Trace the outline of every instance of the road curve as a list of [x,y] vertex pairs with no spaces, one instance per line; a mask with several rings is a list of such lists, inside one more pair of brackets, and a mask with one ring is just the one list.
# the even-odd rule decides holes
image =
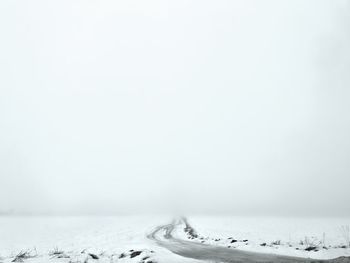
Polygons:
[[299,262],[310,263],[317,263],[321,262],[334,263],[339,262],[346,263],[350,263],[350,259],[344,257],[332,260],[320,260],[271,254],[254,252],[245,251],[237,249],[222,247],[183,240],[175,237],[172,234],[176,227],[184,223],[189,224],[183,219],[175,220],[172,223],[156,227],[147,237],[157,243],[158,245],[167,249],[174,253],[187,258],[191,258],[199,260],[228,263],[262,263],[260,262],[269,263],[295,263]]

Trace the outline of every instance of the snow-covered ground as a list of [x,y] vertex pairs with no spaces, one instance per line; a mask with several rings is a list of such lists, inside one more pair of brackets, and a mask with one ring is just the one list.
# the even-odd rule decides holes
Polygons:
[[[198,261],[181,257],[172,253],[165,249],[158,246],[146,237],[156,226],[170,222],[170,217],[152,216],[79,217],[25,217],[5,216],[0,218],[0,262],[7,263],[12,261],[21,252],[29,252],[21,258],[26,262],[40,263],[45,262],[94,262],[97,255],[99,262],[142,262],[146,263],[163,262],[198,262]],[[350,218],[295,218],[235,217],[193,216],[188,218],[189,222],[199,235],[191,241],[246,250],[315,258],[333,258],[341,256],[350,256],[350,248],[341,248],[347,244],[341,226],[350,225]],[[176,231],[176,235],[188,239],[181,227]],[[316,246],[314,251],[304,251],[309,246]],[[32,258],[24,258],[27,256],[36,256]]]
[[[187,219],[198,234],[198,238],[191,239],[195,242],[200,242],[206,244],[211,244],[244,250],[279,254],[302,257],[308,257],[318,259],[328,259],[343,256],[350,256],[350,250],[348,241],[345,235],[343,226],[350,226],[350,218],[297,218],[275,217],[242,217],[224,216],[220,217],[214,216],[192,216]],[[177,231],[177,236],[185,237],[182,231]]]
[[[168,217],[132,216],[98,217],[44,217],[24,217],[6,216],[0,218],[0,262],[6,263],[12,261],[21,252],[28,252],[23,258],[25,262],[41,263],[54,262],[70,262],[74,263],[83,262],[94,262],[93,256],[97,256],[100,262],[142,262],[146,263],[165,262],[196,262],[173,254],[167,250],[156,245],[150,240],[145,237],[156,225],[163,223],[168,222],[172,219]],[[141,255],[137,255],[140,250]]]

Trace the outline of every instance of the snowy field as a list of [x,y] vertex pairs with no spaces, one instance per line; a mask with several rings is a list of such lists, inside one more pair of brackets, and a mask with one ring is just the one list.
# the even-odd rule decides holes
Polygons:
[[[146,238],[146,234],[160,223],[171,221],[171,218],[165,217],[159,217],[155,218],[142,216],[94,217],[80,217],[0,217],[0,262],[11,262],[21,252],[28,252],[29,258],[24,260],[27,262],[48,262],[48,258],[52,262],[81,262],[94,261],[90,254],[98,256],[99,262],[163,262],[159,259],[164,259],[168,262],[194,262],[182,258],[169,252],[165,249],[158,247],[151,241]],[[139,255],[135,256],[131,258],[133,252],[139,251],[143,252]]]
[[306,218],[266,217],[198,217],[194,216],[189,218],[189,221],[198,233],[198,238],[193,239],[193,241],[210,244],[266,253],[271,253],[302,257],[308,257],[318,259],[328,259],[343,256],[350,256],[349,239],[350,232],[347,228],[350,224],[350,218]]
[[[198,262],[198,261],[181,257],[170,252],[164,248],[158,246],[146,237],[156,226],[170,222],[170,217],[125,216],[111,217],[23,217],[5,216],[0,218],[0,261],[5,263],[13,261],[20,252],[28,253],[23,257],[17,258],[17,262],[70,262],[92,262],[96,260],[100,262],[142,262],[146,263],[163,262]],[[246,250],[315,258],[332,258],[342,256],[350,256],[350,250],[347,246],[347,241],[342,227],[350,224],[350,218],[307,218],[225,217],[193,216],[188,218],[189,222],[199,235],[191,241]],[[177,236],[188,239],[182,228],[177,230]],[[309,247],[316,247],[310,251],[304,250]]]

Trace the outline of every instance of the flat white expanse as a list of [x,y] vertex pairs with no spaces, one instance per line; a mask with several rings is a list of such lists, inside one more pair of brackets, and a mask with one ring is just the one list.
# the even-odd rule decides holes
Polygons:
[[39,253],[44,253],[56,247],[63,250],[78,250],[89,249],[110,251],[119,248],[130,248],[127,246],[143,245],[148,241],[145,236],[148,231],[164,220],[164,218],[138,217],[125,216],[111,217],[87,217],[83,216],[77,217],[52,217],[48,216],[40,217],[14,217],[0,217],[0,254],[15,253],[21,250],[36,248]]
[[[5,216],[0,218],[0,256],[8,260],[22,250],[36,250],[39,255],[46,255],[56,247],[61,250],[78,254],[84,250],[98,254],[104,252],[108,254],[119,253],[132,249],[155,250],[154,259],[161,263],[163,258],[171,262],[179,262],[179,256],[174,255],[162,248],[157,247],[153,242],[147,239],[146,235],[155,227],[169,222],[172,217],[160,216],[122,216],[100,217],[27,217]],[[341,256],[350,256],[350,248],[339,248],[346,243],[341,231],[341,225],[350,225],[350,218],[285,218],[215,216],[191,216],[187,218],[190,223],[204,239],[204,243],[225,246],[230,245],[241,249],[271,253],[293,255],[316,258],[331,258]],[[299,243],[306,238],[311,242],[317,244],[324,241],[328,249],[308,252],[303,250]],[[239,240],[248,240],[248,242],[238,242],[231,244],[229,237]],[[272,242],[281,240],[281,245],[275,246],[269,246]],[[196,262],[193,260],[187,260],[181,257],[181,262]],[[260,246],[261,243],[267,243],[268,246]],[[200,242],[199,238],[193,242]],[[300,246],[300,250],[295,249]]]

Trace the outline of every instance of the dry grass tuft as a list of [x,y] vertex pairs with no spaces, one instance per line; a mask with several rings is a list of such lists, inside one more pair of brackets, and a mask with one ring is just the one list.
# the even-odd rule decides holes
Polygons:
[[25,259],[33,258],[37,256],[37,252],[36,254],[32,254],[31,251],[27,250],[28,251],[22,251],[18,253],[12,261],[13,262],[24,262]]
[[343,225],[345,226],[341,226],[341,233],[343,237],[347,247],[350,247],[350,229],[349,225]]

